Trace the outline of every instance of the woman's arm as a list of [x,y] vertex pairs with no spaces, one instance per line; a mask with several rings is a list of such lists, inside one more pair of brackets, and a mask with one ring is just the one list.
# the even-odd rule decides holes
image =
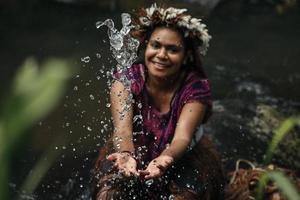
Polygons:
[[113,139],[114,147],[117,153],[110,154],[106,159],[113,161],[115,167],[122,172],[125,176],[129,176],[133,175],[138,176],[137,167],[137,163],[130,152],[134,153],[134,146],[132,140],[132,118],[133,114],[132,105],[132,101],[130,95],[130,93],[124,86],[120,81],[115,81],[112,85],[110,96],[111,100],[111,111],[113,120],[114,130],[113,135]]
[[134,152],[134,146],[132,140],[132,120],[133,116],[132,103],[130,95],[130,93],[124,86],[121,82],[116,80],[112,85],[110,94],[111,106],[111,110],[113,122],[114,130],[113,135],[114,147],[117,152],[127,151]]
[[182,157],[188,148],[191,142],[193,136],[197,128],[203,119],[205,112],[205,105],[199,102],[186,103],[183,108],[177,123],[177,126],[175,130],[174,137],[171,143],[161,154],[161,155],[156,158],[150,162],[146,170],[139,172],[144,175],[146,179],[155,178],[160,177],[171,164],[176,160]]
[[189,103],[185,104],[178,120],[173,139],[171,143],[161,154],[162,155],[169,156],[173,158],[174,160],[178,160],[185,153],[191,142],[196,129],[199,125],[203,119],[205,112],[205,105],[199,102],[191,102],[193,103]]

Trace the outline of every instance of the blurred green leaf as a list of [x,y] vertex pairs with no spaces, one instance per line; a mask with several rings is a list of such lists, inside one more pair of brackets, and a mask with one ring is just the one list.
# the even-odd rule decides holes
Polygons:
[[275,133],[270,144],[269,145],[266,155],[264,163],[266,164],[270,163],[270,162],[275,151],[278,145],[283,139],[285,135],[289,133],[292,128],[297,124],[300,124],[300,117],[291,117],[282,122],[282,123],[275,131]]
[[8,99],[1,116],[1,120],[3,124],[3,134],[6,136],[1,140],[0,145],[4,145],[8,147],[12,146],[14,142],[24,130],[43,117],[57,104],[65,89],[65,82],[71,75],[70,67],[68,67],[68,63],[62,60],[52,59],[46,62],[39,70],[36,62],[32,58],[27,60],[18,73],[14,82],[12,94]]
[[274,180],[279,189],[281,190],[283,195],[284,195],[290,200],[299,200],[300,198],[300,197],[295,187],[291,182],[282,172],[277,171],[273,171],[271,172],[266,172],[260,179],[259,184],[257,190],[257,199],[259,200],[263,199],[263,194],[264,188],[268,182],[270,180]]
[[[17,148],[16,144],[23,138],[26,133],[25,130],[42,118],[55,107],[64,93],[67,81],[71,77],[72,73],[70,65],[67,61],[56,59],[50,59],[44,63],[40,68],[38,64],[33,58],[29,58],[19,70],[14,80],[11,93],[1,108],[0,119],[0,200],[6,200],[8,197],[8,184],[11,154],[13,149]],[[39,178],[35,177],[27,179],[24,187],[27,188],[31,192],[33,191],[44,174],[53,161],[56,154],[53,155],[48,152],[51,159],[46,162],[40,161],[32,173],[38,174]]]
[[29,174],[28,175],[24,181],[22,187],[21,185],[21,190],[23,194],[28,195],[32,194],[42,179],[48,171],[56,159],[60,154],[61,153],[61,149],[56,149],[53,147],[57,145],[59,146],[65,143],[65,139],[62,137],[57,137],[53,143],[54,144],[50,145],[43,155],[41,156],[39,160],[31,170],[31,173]]

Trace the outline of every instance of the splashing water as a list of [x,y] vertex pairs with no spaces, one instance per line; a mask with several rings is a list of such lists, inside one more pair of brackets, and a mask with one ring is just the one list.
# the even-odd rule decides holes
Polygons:
[[89,63],[90,61],[90,57],[88,56],[81,58],[81,61],[85,63]]
[[[122,22],[122,26],[123,26],[119,32],[114,26],[114,22],[110,19],[106,19],[104,22],[100,22],[100,21],[96,23],[96,27],[99,28],[105,25],[106,26],[108,27],[108,33],[111,51],[114,58],[117,62],[117,71],[121,73],[126,70],[136,61],[137,57],[137,52],[139,45],[139,41],[135,39],[130,36],[130,30],[135,27],[134,26],[129,24],[131,24],[131,18],[129,14],[127,13],[123,13],[121,14]],[[121,80],[124,80],[124,84],[125,86],[129,86],[130,85],[130,81],[126,79],[125,75]]]
[[[100,21],[96,22],[96,28],[100,29],[99,28],[105,25],[108,29],[108,34],[110,45],[110,49],[112,53],[113,58],[117,61],[116,71],[121,75],[120,79],[129,93],[129,97],[126,101],[126,106],[123,106],[121,113],[125,115],[126,112],[130,110],[131,107],[127,105],[131,105],[133,101],[132,96],[130,89],[131,81],[125,76],[126,72],[137,59],[137,53],[139,45],[139,41],[130,36],[130,30],[135,27],[131,23],[131,16],[127,13],[122,13],[121,15],[122,23],[122,27],[120,31],[115,28],[114,23],[112,19],[107,19],[103,22]],[[109,83],[108,81],[108,85],[112,85]],[[109,105],[110,108],[110,103]]]

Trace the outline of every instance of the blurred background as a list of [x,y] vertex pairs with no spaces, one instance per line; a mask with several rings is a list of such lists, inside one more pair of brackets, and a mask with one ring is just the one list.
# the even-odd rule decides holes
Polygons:
[[[34,57],[40,64],[51,58],[59,58],[68,61],[76,73],[67,84],[66,93],[58,105],[46,116],[42,118],[29,129],[27,135],[15,145],[12,155],[11,174],[8,182],[11,199],[90,199],[89,183],[91,167],[99,149],[110,132],[111,128],[107,89],[107,73],[116,63],[111,56],[106,27],[96,29],[95,23],[110,18],[114,21],[118,29],[120,29],[121,13],[133,11],[150,5],[154,2],[160,3],[163,1],[113,0],[0,0],[0,56],[2,62],[0,68],[0,100],[1,106],[10,92],[13,78],[28,57]],[[245,158],[260,165],[274,130],[284,118],[300,114],[300,106],[300,55],[300,6],[297,0],[176,0],[162,2],[166,5],[183,8],[187,8],[192,15],[203,18],[213,38],[207,55],[204,60],[205,69],[211,81],[214,99],[214,114],[205,128],[207,133],[213,138],[222,154],[224,165],[227,171],[233,170],[236,159]],[[300,172],[299,127],[297,127],[284,139],[272,162],[281,166]],[[29,176],[36,176],[34,166],[42,160],[49,161],[45,173],[39,174],[41,180],[31,195],[22,192],[23,181]]]

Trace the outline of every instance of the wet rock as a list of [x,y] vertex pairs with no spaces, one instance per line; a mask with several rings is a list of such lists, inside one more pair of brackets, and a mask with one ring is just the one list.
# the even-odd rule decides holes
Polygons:
[[[233,163],[240,158],[244,158],[258,163],[262,163],[268,146],[272,139],[275,129],[281,124],[283,120],[297,113],[297,107],[291,102],[285,101],[281,99],[274,100],[274,98],[258,98],[258,96],[249,96],[245,94],[237,98],[222,100],[218,100],[215,104],[214,114],[206,126],[206,132],[211,133],[216,140],[219,148],[223,155],[223,161],[227,170],[232,169],[234,165]],[[296,127],[289,133],[285,137],[281,142],[274,154],[273,162],[284,167],[296,170],[300,170],[300,151],[299,147],[300,141],[299,127]]]

